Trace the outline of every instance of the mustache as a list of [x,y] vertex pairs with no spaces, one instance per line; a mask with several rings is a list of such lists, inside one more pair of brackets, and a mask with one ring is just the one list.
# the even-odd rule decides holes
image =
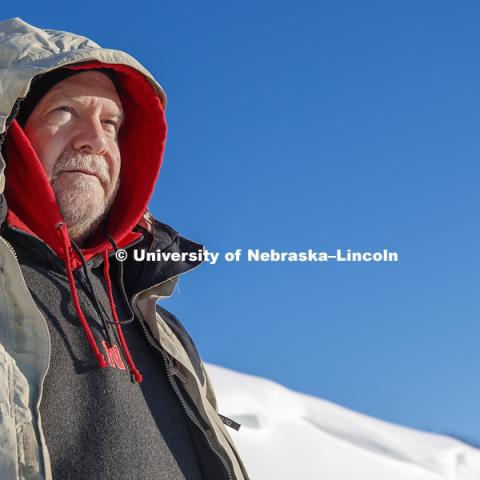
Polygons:
[[78,152],[72,152],[64,151],[58,159],[52,171],[51,183],[64,171],[77,170],[86,170],[94,173],[103,185],[108,185],[110,178],[110,168],[108,162],[102,155],[98,155]]

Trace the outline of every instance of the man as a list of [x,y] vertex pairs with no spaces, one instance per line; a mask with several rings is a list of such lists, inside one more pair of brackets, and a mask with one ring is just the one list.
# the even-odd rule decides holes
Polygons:
[[5,185],[1,211],[0,266],[0,479],[58,479],[248,479],[247,475],[223,423],[233,423],[217,413],[215,396],[202,363],[187,332],[173,315],[156,305],[156,301],[172,294],[179,275],[199,266],[200,262],[135,262],[131,250],[178,252],[199,252],[204,247],[185,238],[150,215],[146,209],[161,166],[166,134],[164,91],[137,61],[121,51],[105,50],[86,38],[63,32],[37,29],[17,18],[0,23],[0,127],[2,147],[0,187]]

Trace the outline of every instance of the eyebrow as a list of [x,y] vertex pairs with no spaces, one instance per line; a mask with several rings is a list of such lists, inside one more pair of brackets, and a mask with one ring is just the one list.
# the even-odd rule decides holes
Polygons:
[[[56,95],[53,95],[52,101],[50,102],[55,103],[62,100],[69,100],[75,103],[82,103],[80,102],[79,102],[78,98],[70,95],[58,95],[58,99]],[[123,123],[125,118],[125,114],[123,110],[119,108],[118,112],[112,113],[113,116],[118,117],[119,122],[119,126]]]

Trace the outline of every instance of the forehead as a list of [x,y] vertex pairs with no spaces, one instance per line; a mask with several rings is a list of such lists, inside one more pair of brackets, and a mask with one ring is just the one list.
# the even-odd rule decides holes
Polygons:
[[41,103],[44,104],[67,98],[82,100],[80,99],[102,101],[107,104],[115,104],[121,112],[122,108],[121,101],[115,86],[111,79],[105,74],[98,72],[82,72],[59,82],[50,89],[42,99]]

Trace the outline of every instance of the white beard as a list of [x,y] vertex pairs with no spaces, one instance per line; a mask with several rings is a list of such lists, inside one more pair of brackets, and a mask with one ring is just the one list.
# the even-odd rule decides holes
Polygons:
[[71,189],[54,192],[60,212],[66,224],[71,239],[80,244],[93,232],[107,215],[114,200],[119,187],[118,181],[116,188],[108,202],[97,202],[91,201],[92,197],[92,188],[91,181],[82,181],[80,178]]
[[[105,190],[110,180],[108,165],[103,157],[79,153],[62,155],[56,165],[52,177],[51,185],[61,214],[66,224],[71,239],[80,245],[98,226],[107,215],[118,191],[120,182],[118,180],[112,193],[106,198]],[[79,173],[61,172],[76,167],[84,167],[99,173],[100,179],[92,176]]]

